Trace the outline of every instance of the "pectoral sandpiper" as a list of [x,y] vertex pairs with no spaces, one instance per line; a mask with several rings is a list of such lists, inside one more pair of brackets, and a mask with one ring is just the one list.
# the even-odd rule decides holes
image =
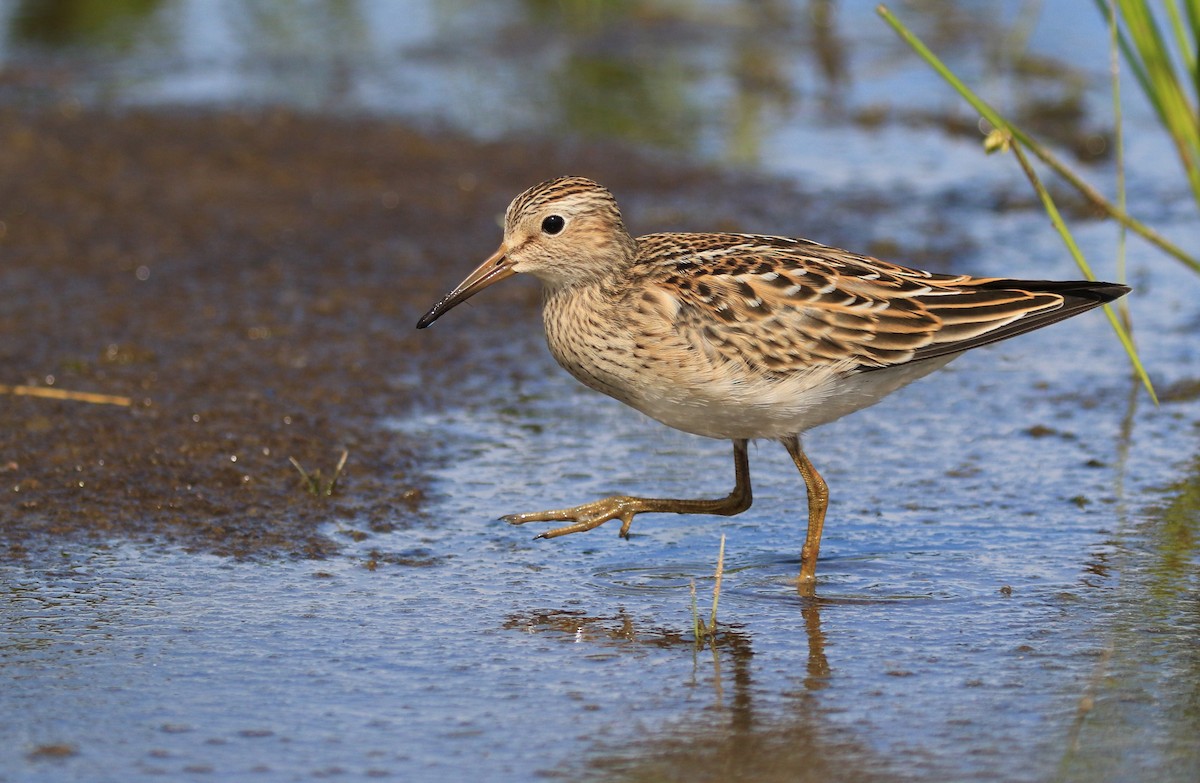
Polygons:
[[803,239],[724,233],[660,233],[634,238],[626,231],[615,199],[606,189],[584,177],[564,177],[539,184],[516,197],[506,211],[502,245],[417,322],[424,329],[455,305],[515,273],[530,273],[544,285],[544,329],[553,358],[579,381],[679,430],[733,442],[735,487],[726,498],[707,500],[610,497],[571,508],[504,516],[507,522],[561,521],[570,523],[539,535],[543,539],[592,529],[613,518],[622,520],[620,535],[627,537],[634,516],[642,511],[734,515],[752,505],[746,442],[757,437],[778,440],[788,450],[807,487],[809,527],[801,551],[800,589],[811,592],[828,498],[827,486],[801,448],[800,433],[877,402],[884,396],[946,364],[964,351],[1042,327],[1104,304],[1128,292],[1127,286],[1101,282],[1034,281],[938,274],[911,269]]

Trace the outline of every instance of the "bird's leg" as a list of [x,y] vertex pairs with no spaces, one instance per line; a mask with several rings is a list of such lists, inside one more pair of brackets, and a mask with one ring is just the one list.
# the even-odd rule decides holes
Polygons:
[[620,537],[627,538],[635,514],[646,512],[696,514],[735,515],[750,507],[752,499],[746,440],[734,440],[735,487],[727,497],[716,499],[663,499],[626,496],[614,496],[570,508],[502,516],[502,520],[516,525],[537,521],[568,521],[574,523],[539,534],[536,538],[549,538],[590,530],[612,519],[621,519]]
[[815,581],[815,572],[825,516],[828,505],[829,492],[826,484],[803,451],[798,436],[792,436],[782,441],[806,483],[808,506],[808,521],[806,537],[801,551],[801,567],[798,584],[800,591],[811,594]]

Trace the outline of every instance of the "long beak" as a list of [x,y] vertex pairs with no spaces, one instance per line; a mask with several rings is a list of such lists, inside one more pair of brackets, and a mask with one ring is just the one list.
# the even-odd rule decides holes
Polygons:
[[446,312],[485,288],[515,274],[510,261],[506,256],[506,247],[502,243],[499,249],[474,270],[457,286],[427,312],[417,323],[416,329],[424,329]]

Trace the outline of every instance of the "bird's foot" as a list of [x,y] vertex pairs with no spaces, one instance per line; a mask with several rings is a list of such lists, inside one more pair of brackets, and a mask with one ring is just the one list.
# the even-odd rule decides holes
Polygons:
[[541,521],[567,521],[573,523],[538,534],[535,539],[547,539],[569,534],[590,530],[612,519],[621,519],[622,523],[619,534],[623,538],[628,538],[631,525],[635,514],[642,510],[639,503],[640,499],[626,496],[614,496],[573,507],[547,511],[505,515],[500,520],[516,525]]
[[795,581],[797,592],[801,597],[814,597],[816,593],[816,580],[815,575],[805,577],[803,572]]

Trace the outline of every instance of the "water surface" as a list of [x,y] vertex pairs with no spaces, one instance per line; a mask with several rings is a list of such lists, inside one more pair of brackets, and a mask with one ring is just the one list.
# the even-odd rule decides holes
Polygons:
[[[756,504],[737,518],[638,517],[628,542],[612,526],[547,542],[495,520],[501,514],[574,504],[613,492],[718,497],[732,484],[729,445],[675,433],[580,387],[552,364],[527,296],[491,291],[419,336],[421,348],[366,362],[359,338],[329,328],[327,351],[353,357],[355,377],[383,377],[394,396],[328,397],[310,426],[338,433],[338,418],[366,417],[353,457],[373,448],[341,490],[378,499],[390,442],[414,465],[382,503],[334,506],[318,531],[331,557],[222,557],[115,530],[97,538],[30,536],[0,566],[0,781],[191,779],[616,780],[1195,780],[1200,774],[1198,493],[1194,278],[1138,243],[1130,244],[1131,305],[1142,353],[1166,402],[1155,409],[1134,383],[1099,313],[971,354],[871,409],[808,434],[805,445],[833,493],[814,600],[793,592],[804,513],[803,485],[782,448],[765,442],[750,450]],[[1007,199],[1021,190],[1012,162],[982,157],[976,136],[948,132],[953,100],[900,49],[865,4],[616,4],[610,13],[551,3],[317,4],[122,3],[109,16],[46,18],[30,3],[3,3],[6,105],[34,112],[149,107],[154,111],[252,111],[279,104],[333,116],[379,114],[464,129],[481,143],[527,144],[528,158],[619,142],[671,157],[679,167],[735,166],[737,189],[721,198],[661,196],[650,172],[617,195],[639,229],[715,227],[688,223],[715,212],[741,229],[810,234],[865,250],[891,246],[961,271],[1061,278],[1077,276],[1045,218]],[[964,69],[1003,96],[1080,94],[1084,120],[1068,129],[1084,148],[1104,137],[1103,59],[1027,82],[978,52],[988,28],[1020,32],[1019,4],[958,3],[945,13],[909,11]],[[404,241],[422,249],[452,242],[423,277],[395,284],[401,306],[381,325],[333,294],[284,300],[301,318],[343,319],[371,330],[409,328],[425,304],[469,269],[476,228],[457,237],[432,207],[428,237],[409,214]],[[1130,187],[1140,209],[1184,247],[1200,246],[1200,228],[1170,170],[1170,150],[1134,108]],[[1049,58],[1103,36],[1089,3],[1054,4],[1032,30],[1031,51]],[[706,610],[720,536],[727,546],[718,638],[712,646],[693,644],[690,584]],[[1082,247],[1111,275],[1112,228],[1079,221]],[[305,273],[332,292],[343,269],[313,240]],[[2,354],[13,372],[47,372],[13,339]],[[477,146],[466,176],[514,176]],[[798,214],[770,195],[786,191],[815,206]],[[298,399],[284,375],[263,397]],[[411,271],[415,250],[359,250],[396,256]],[[254,420],[241,413],[221,420],[234,434]],[[452,164],[429,163],[424,175],[439,183]],[[211,259],[255,269],[256,254]],[[199,489],[231,495],[235,484],[214,486],[195,474]],[[11,548],[17,509],[8,507],[3,532]],[[864,114],[881,107],[890,120],[872,125]],[[258,184],[279,174],[246,167]],[[504,201],[470,204],[497,213]],[[245,519],[271,516],[251,505]]]

